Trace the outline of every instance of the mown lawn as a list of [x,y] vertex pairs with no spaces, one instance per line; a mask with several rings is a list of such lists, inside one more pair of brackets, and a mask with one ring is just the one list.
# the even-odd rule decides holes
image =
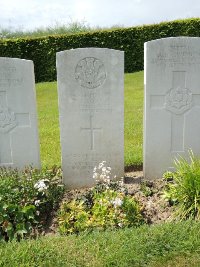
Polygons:
[[88,234],[82,234],[78,236],[74,235],[64,237],[56,236],[43,237],[36,240],[27,240],[19,243],[15,242],[11,242],[5,245],[5,243],[0,243],[0,266],[11,267],[33,267],[46,266],[58,267],[62,266],[71,267],[84,267],[88,266],[99,267],[131,267],[135,266],[146,267],[200,267],[200,222],[188,221],[186,222],[172,223],[152,226],[150,227],[146,225],[136,228],[120,230],[100,232],[95,232]]
[[[59,126],[57,92],[57,86],[55,81],[50,83],[39,83],[36,85],[37,99],[37,104],[39,124],[40,141],[41,151],[41,158],[43,166],[61,165],[61,153],[59,135]],[[143,72],[139,72],[131,74],[125,74],[125,97],[124,101],[125,105],[125,130],[124,134],[125,142],[125,166],[132,166],[130,165],[138,166],[142,166],[142,129],[143,107]]]

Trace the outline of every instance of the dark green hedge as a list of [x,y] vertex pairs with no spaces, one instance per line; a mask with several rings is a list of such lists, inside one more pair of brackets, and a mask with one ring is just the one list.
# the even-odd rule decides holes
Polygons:
[[114,30],[85,33],[70,35],[50,36],[42,38],[28,39],[20,39],[0,41],[0,56],[5,57],[14,57],[33,60],[35,68],[35,76],[37,82],[56,80],[56,66],[55,64],[56,52],[73,48],[86,47],[103,47],[121,50],[125,51],[125,72],[131,72],[138,71],[143,69],[143,46],[144,42],[165,37],[180,36],[200,36],[200,18],[180,20],[169,22],[164,22],[159,24],[139,26],[139,27],[126,28]]

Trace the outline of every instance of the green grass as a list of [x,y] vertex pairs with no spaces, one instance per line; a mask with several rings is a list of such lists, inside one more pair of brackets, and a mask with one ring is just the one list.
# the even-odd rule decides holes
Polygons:
[[57,91],[57,87],[56,82],[50,82],[48,83],[39,83],[36,85],[37,99],[38,118],[39,122],[39,127],[40,149],[41,155],[42,165],[50,167],[54,165],[61,165],[61,157],[60,140],[59,121],[58,106]]
[[0,266],[12,267],[27,266],[25,267],[40,266],[65,266],[70,267],[87,266],[104,267],[109,266],[118,267],[147,266],[151,267],[188,266],[200,266],[200,222],[190,221],[179,223],[172,223],[161,225],[150,226],[145,225],[139,228],[126,229],[117,231],[95,232],[78,236],[73,235],[64,237],[56,236],[43,237],[37,240],[31,240],[23,241],[19,243],[13,242],[6,244],[0,242]]
[[124,105],[125,109],[124,128],[125,156],[125,166],[130,166],[132,165],[137,166],[141,166],[143,161],[142,156],[142,151],[143,137],[142,135],[143,121],[143,71],[131,74],[125,74]]
[[[57,93],[56,82],[49,83],[39,83],[36,85],[37,97],[37,103],[39,123],[39,127],[41,150],[41,155],[42,165],[45,166],[60,165],[61,163],[60,157],[61,157],[60,147],[59,130],[58,108]],[[125,74],[125,144],[125,166],[132,166],[130,165],[138,166],[142,166],[142,129],[143,107],[143,72],[138,72],[131,74]]]

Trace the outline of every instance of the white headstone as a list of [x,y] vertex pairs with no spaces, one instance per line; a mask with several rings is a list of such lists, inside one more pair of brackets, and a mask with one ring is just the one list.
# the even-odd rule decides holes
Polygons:
[[94,183],[93,178],[93,168],[101,162],[105,160],[112,169],[112,174],[121,177],[124,175],[124,106],[123,102],[124,70],[124,53],[120,51],[98,48],[81,48],[79,49],[74,49],[57,53],[57,72],[61,137],[62,162],[62,166],[65,184],[70,188],[90,186]]
[[36,100],[34,84],[34,69],[32,61],[13,58],[0,58],[0,167],[23,168],[30,165],[37,168],[40,168],[39,144],[36,113]]
[[144,174],[146,179],[152,179],[161,177],[164,172],[168,170],[173,170],[173,162],[175,157],[183,156],[187,158],[188,150],[192,149],[195,154],[200,155],[200,38],[192,37],[177,37],[175,38],[169,38],[152,41],[145,43],[145,94],[144,129]]

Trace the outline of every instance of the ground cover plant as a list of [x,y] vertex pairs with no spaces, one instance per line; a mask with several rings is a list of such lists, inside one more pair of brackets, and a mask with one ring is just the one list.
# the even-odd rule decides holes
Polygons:
[[9,241],[13,239],[19,240],[32,233],[33,235],[36,230],[38,234],[44,228],[48,221],[48,217],[51,216],[51,212],[55,209],[63,195],[64,191],[64,187],[61,183],[61,170],[57,168],[52,168],[54,169],[40,171],[32,168],[28,168],[22,172],[15,170],[8,170],[1,168],[0,171],[0,240]]
[[95,179],[95,186],[89,189],[82,194],[72,200],[65,201],[62,203],[58,217],[59,227],[59,232],[62,234],[79,233],[82,231],[90,231],[94,229],[104,230],[110,228],[123,228],[127,227],[138,226],[142,224],[143,220],[141,212],[141,208],[137,200],[133,196],[129,195],[122,180],[120,181],[115,180],[115,177],[111,177],[111,168],[107,166],[105,161],[104,161],[94,168],[93,178]]

